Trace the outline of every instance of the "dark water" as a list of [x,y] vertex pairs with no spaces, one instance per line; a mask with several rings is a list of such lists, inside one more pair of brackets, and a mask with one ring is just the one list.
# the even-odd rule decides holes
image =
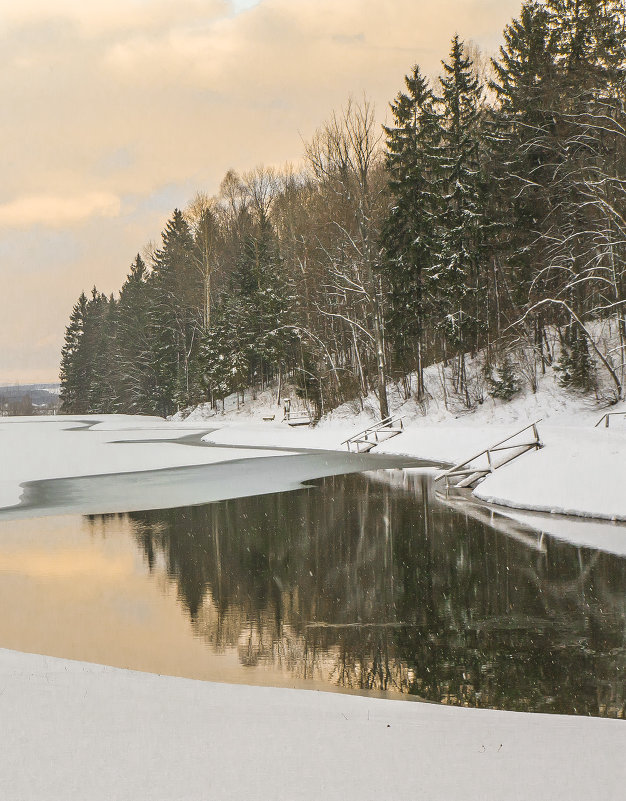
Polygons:
[[[426,477],[405,488],[359,474],[324,478],[303,490],[224,501],[202,506],[86,518],[62,518],[65,528],[31,540],[31,551],[0,567],[0,600],[17,591],[28,610],[28,593],[40,592],[35,604],[54,617],[24,645],[0,625],[0,645],[195,677],[414,696],[434,702],[504,709],[624,717],[626,708],[626,559],[528,533],[524,536],[491,526],[434,499]],[[79,550],[86,564],[94,563],[90,586],[73,592],[83,593],[84,624],[61,604],[72,578],[48,578],[45,550],[56,551],[55,569],[60,575]],[[41,577],[19,577],[15,564],[32,564],[35,551],[42,559]],[[7,548],[29,540],[18,530],[5,534]]]

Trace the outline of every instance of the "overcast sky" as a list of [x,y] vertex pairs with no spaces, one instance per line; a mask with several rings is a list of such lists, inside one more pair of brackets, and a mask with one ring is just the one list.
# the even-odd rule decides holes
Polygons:
[[382,119],[414,62],[434,76],[455,32],[476,42],[486,53],[497,52],[504,25],[519,12],[521,0],[46,0],[0,0],[0,40],[2,48],[0,154],[0,383],[56,381],[65,326],[78,293],[95,285],[107,293],[118,290],[133,258],[149,240],[158,240],[162,227],[175,207],[184,208],[197,190],[215,193],[226,170],[300,160],[303,140],[351,95],[368,94]]

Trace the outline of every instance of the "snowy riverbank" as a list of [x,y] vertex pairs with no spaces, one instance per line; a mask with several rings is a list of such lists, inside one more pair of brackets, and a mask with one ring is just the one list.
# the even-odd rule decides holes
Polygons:
[[[624,721],[457,708],[326,693],[198,682],[0,650],[0,797],[28,801],[71,801],[75,799],[135,801],[258,799],[386,799],[396,801],[467,799],[621,799],[626,776],[622,755],[626,744]],[[249,464],[249,479],[261,475],[258,492],[294,487],[316,471],[371,469],[367,457],[350,457],[351,465],[332,461],[347,458],[342,441],[365,423],[339,414],[314,429],[292,429],[278,422],[263,423],[258,414],[247,421],[222,419],[170,423],[153,418],[99,417],[0,420],[0,441],[5,455],[0,468],[0,499],[9,507],[37,480],[96,480],[85,492],[106,490],[106,475],[114,474],[123,492],[132,493],[152,475],[169,477],[153,489],[154,504],[211,501],[213,490],[205,472],[190,495],[169,484],[170,468],[214,470],[218,497],[233,497],[245,490],[228,477],[229,465]],[[593,420],[570,414],[540,427],[545,449],[527,454],[484,482],[478,490],[500,501],[541,504],[547,508],[619,516],[622,512],[626,433],[623,428],[593,429]],[[381,448],[447,462],[462,458],[521,427],[526,420],[448,419],[433,426],[416,416],[407,420],[407,430]],[[76,483],[61,486],[60,496],[71,489],[73,504],[79,494]],[[595,523],[616,538],[625,528]],[[308,459],[327,466],[304,469],[297,460]],[[581,534],[596,548],[595,532]],[[318,457],[305,452],[329,449]],[[215,447],[202,447],[201,436]]]
[[[476,497],[505,507],[610,520],[626,520],[626,401],[608,408],[593,397],[566,392],[558,383],[558,377],[552,369],[537,377],[537,392],[526,387],[510,401],[504,402],[485,395],[482,403],[470,410],[442,395],[438,367],[428,367],[425,374],[429,400],[426,404],[417,403],[415,396],[406,397],[397,385],[389,384],[388,391],[391,414],[403,418],[405,433],[375,448],[378,453],[401,454],[448,464],[459,462],[538,420],[541,439],[545,447],[525,455],[485,479],[473,492]],[[252,440],[258,445],[270,446],[321,448],[343,448],[342,441],[378,419],[377,401],[373,394],[361,404],[348,403],[324,416],[315,429],[290,429],[283,423],[263,422],[264,418],[280,419],[283,414],[274,391],[269,389],[243,404],[237,404],[234,396],[225,401],[226,414],[216,414],[206,405],[197,408],[187,417],[187,421],[211,423],[221,428],[204,438],[216,444],[244,445]],[[610,428],[594,426],[607,411],[612,414]]]
[[[5,454],[11,454],[0,466],[0,508],[15,508],[29,483],[54,479],[152,472],[173,468],[212,465],[271,457],[274,474],[278,478],[277,458],[315,450],[346,452],[344,440],[371,422],[373,416],[366,410],[357,415],[344,408],[322,420],[318,426],[292,428],[281,422],[263,422],[263,417],[277,411],[269,396],[248,405],[245,417],[242,412],[208,417],[196,413],[184,421],[167,422],[157,418],[122,416],[96,416],[36,418],[5,418],[0,421],[0,440]],[[444,464],[462,461],[541,417],[539,432],[544,448],[527,453],[486,478],[474,490],[475,497],[504,507],[618,521],[626,521],[626,403],[610,408],[615,415],[609,428],[595,426],[602,412],[581,402],[554,409],[552,396],[547,393],[504,405],[488,404],[470,416],[445,415],[435,423],[407,404],[398,410],[404,417],[405,432],[379,445],[372,453],[413,457]],[[231,497],[234,489],[228,485],[226,472],[216,474],[221,479],[183,501],[197,503]],[[254,492],[272,491],[272,482],[255,482]],[[301,475],[294,473],[292,484]]]
[[[611,520],[626,520],[626,426],[617,424],[611,429],[574,425],[561,426],[549,423],[539,423],[539,431],[543,447],[525,454],[485,478],[474,490],[474,496],[488,502],[514,508]],[[401,453],[452,462],[466,458],[515,432],[516,426],[477,426],[469,429],[461,426],[408,428],[407,432],[382,445],[378,450],[388,453]],[[528,431],[525,439],[533,440]]]
[[306,691],[226,685],[131,672],[89,664],[0,650],[0,713],[3,723],[0,735],[0,797],[17,801],[111,801],[173,801],[258,801],[381,799],[385,801],[424,801],[581,800],[597,798],[615,801],[622,798],[626,774],[623,757],[626,740],[624,721],[466,709]]
[[[538,426],[543,448],[529,452],[486,478],[474,491],[475,497],[502,506],[537,511],[619,521],[626,521],[626,417],[615,417],[610,428],[594,427],[601,414],[584,409],[580,412],[549,417]],[[403,455],[449,464],[464,460],[514,433],[537,418],[513,418],[507,424],[505,416],[490,420],[485,414],[448,420],[435,425],[420,417],[406,417],[404,433],[377,446],[374,452]],[[207,435],[205,441],[217,445],[244,446],[252,441],[258,446],[275,447],[344,449],[343,440],[368,424],[360,416],[357,424],[332,419],[324,421],[314,429],[291,429],[282,423],[225,423],[222,428]],[[613,410],[626,412],[626,404]]]

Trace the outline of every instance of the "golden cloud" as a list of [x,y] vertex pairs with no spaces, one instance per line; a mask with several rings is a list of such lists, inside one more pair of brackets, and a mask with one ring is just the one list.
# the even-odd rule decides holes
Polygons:
[[[70,308],[82,289],[95,284],[108,293],[119,288],[134,254],[158,234],[175,204],[183,207],[198,189],[213,193],[227,169],[247,170],[259,163],[279,164],[301,158],[303,141],[350,96],[367,92],[382,119],[414,63],[419,63],[425,72],[436,76],[454,33],[475,41],[488,53],[496,51],[504,25],[519,11],[521,0],[264,0],[238,15],[228,0],[23,0],[2,6],[0,34],[4,57],[0,86],[8,123],[0,128],[3,182],[0,191],[0,228],[4,236],[0,276],[6,291],[0,294],[0,316],[5,322],[6,340],[28,344],[4,351],[0,372],[13,381],[29,367],[42,378],[54,377],[57,366],[34,343],[57,336],[57,358]],[[39,256],[46,246],[44,227],[72,241],[51,260]],[[35,305],[39,311],[34,318],[26,312]]]
[[72,196],[37,195],[20,197],[0,205],[0,227],[7,228],[29,227],[38,225],[56,228],[70,226],[95,217],[115,217],[119,215],[121,206],[119,196],[105,192],[91,192],[82,195]]
[[183,23],[195,21],[199,18],[212,18],[226,15],[232,10],[228,0],[109,0],[105,2],[96,0],[55,0],[54,5],[47,0],[21,0],[2,10],[3,22],[14,27],[39,23],[43,20],[64,20],[76,25],[81,34],[89,36],[100,36],[136,29],[150,29],[168,27],[177,21]]

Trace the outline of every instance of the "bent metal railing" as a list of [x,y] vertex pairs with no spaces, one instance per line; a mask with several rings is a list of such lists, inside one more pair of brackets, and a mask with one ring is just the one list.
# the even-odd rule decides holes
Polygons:
[[609,429],[610,423],[610,417],[624,417],[626,420],[626,412],[608,412],[601,417],[595,425],[594,427],[599,427],[604,421],[604,427]]
[[[451,487],[460,488],[470,487],[496,470],[532,449],[539,449],[544,446],[540,439],[537,425],[542,420],[538,420],[497,443],[483,450],[469,458],[436,475],[434,481],[446,480],[446,490]],[[512,443],[511,441],[525,432],[533,429],[534,440],[528,442]],[[482,457],[486,457],[488,464],[484,468],[473,464]],[[510,451],[506,458],[499,460],[493,457],[495,453]]]
[[398,435],[403,431],[403,417],[393,417],[389,416],[364,430],[352,436],[341,443],[346,445],[349,452],[354,444],[357,453],[362,453],[367,452],[381,442]]

